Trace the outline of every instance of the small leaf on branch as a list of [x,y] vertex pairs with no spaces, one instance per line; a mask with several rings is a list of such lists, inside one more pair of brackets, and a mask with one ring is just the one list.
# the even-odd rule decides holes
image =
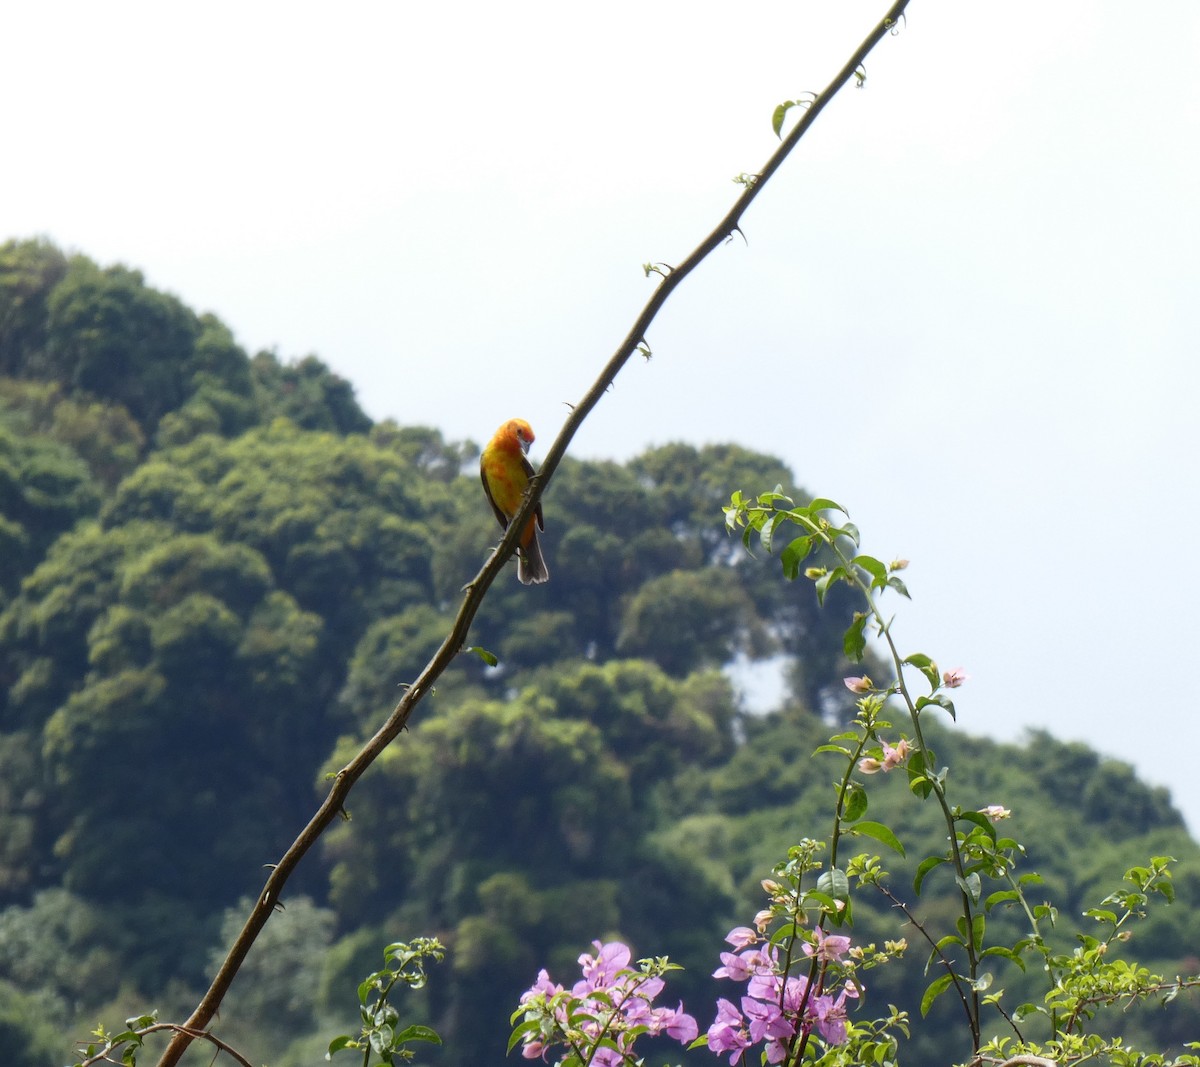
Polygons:
[[968,822],[979,828],[990,840],[994,846],[996,840],[996,834],[994,826],[984,813],[975,811],[958,811],[955,815],[955,821]]
[[799,575],[801,565],[811,552],[812,548],[812,537],[806,535],[794,539],[785,546],[780,556],[784,574],[787,580],[795,580]]
[[871,837],[890,848],[901,856],[905,856],[905,850],[903,845],[890,828],[880,823],[868,820],[857,823],[851,828],[851,832]]
[[864,631],[868,616],[862,613],[855,613],[854,620],[846,631],[843,638],[843,650],[848,659],[852,662],[860,662],[865,650],[866,640]]
[[926,989],[922,998],[920,1007],[922,1018],[927,1015],[933,1003],[951,984],[953,980],[953,974],[946,973],[934,980]]
[[829,588],[838,582],[847,580],[848,576],[845,568],[840,566],[821,574],[814,583],[819,605],[823,605]]
[[920,653],[914,653],[902,660],[904,664],[916,667],[929,681],[931,692],[936,691],[940,684],[940,677],[936,663],[927,655]]
[[888,581],[887,569],[881,561],[873,557],[865,555],[858,555],[853,558],[852,563],[867,571],[871,578],[870,584],[872,588],[882,588]]
[[848,900],[850,890],[848,877],[845,872],[837,867],[822,873],[818,879],[817,884],[818,891],[836,900],[844,901]]
[[936,693],[929,697],[918,697],[915,703],[915,707],[919,711],[928,706],[933,705],[938,706],[947,711],[952,719],[956,721],[956,711],[953,701],[941,693]]
[[981,880],[978,872],[973,872],[964,877],[956,875],[955,880],[960,889],[968,898],[972,904],[978,904],[981,894]]
[[859,782],[849,781],[847,785],[843,801],[842,812],[843,819],[848,822],[853,822],[865,814],[868,806],[868,799],[866,791]]
[[494,667],[499,664],[499,660],[497,656],[489,651],[479,646],[469,646],[463,650],[468,653],[473,653],[476,655],[488,665]]
[[808,510],[814,514],[824,511],[836,511],[848,516],[848,514],[844,508],[836,502],[828,498],[814,498],[808,506]]
[[919,866],[914,881],[914,891],[920,896],[923,882],[927,875],[937,867],[948,862],[946,858],[942,856],[928,856]]

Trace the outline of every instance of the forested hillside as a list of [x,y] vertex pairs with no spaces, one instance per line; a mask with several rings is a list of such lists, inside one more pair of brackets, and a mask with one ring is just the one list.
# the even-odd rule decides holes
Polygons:
[[[326,778],[379,723],[446,633],[461,593],[499,535],[475,473],[476,445],[445,440],[435,428],[370,423],[347,384],[314,356],[293,363],[241,350],[225,324],[145,285],[142,275],[29,241],[0,245],[0,1059],[13,1067],[65,1063],[93,1025],[153,1008],[178,1019],[197,999],[263,878],[324,794]],[[484,602],[470,639],[499,657],[497,668],[465,653],[354,793],[348,815],[301,873],[234,987],[217,1027],[257,1061],[283,1067],[320,1063],[328,1040],[357,1019],[355,988],[390,941],[437,935],[451,951],[410,1009],[443,1032],[442,1065],[499,1063],[510,1011],[543,965],[563,979],[592,939],[621,935],[642,955],[669,954],[688,968],[672,986],[698,1016],[712,1016],[713,972],[726,930],[759,908],[759,882],[798,839],[828,833],[829,772],[810,753],[854,712],[841,639],[853,609],[834,595],[819,609],[809,587],[783,582],[777,559],[752,557],[724,529],[721,509],[733,489],[804,491],[781,461],[736,446],[655,448],[627,463],[565,460],[544,498],[552,582],[528,589],[506,573]],[[1200,936],[1200,856],[1164,792],[1142,785],[1126,766],[1043,734],[1007,747],[941,728],[937,747],[985,803],[1011,806],[1013,829],[1058,900],[1080,912],[1150,854],[1178,856],[1178,904],[1137,929],[1138,954],[1170,974],[1195,969]],[[722,668],[741,658],[784,657],[787,692],[775,713],[748,715]],[[894,823],[934,841],[946,830],[899,779],[884,786]],[[870,994],[917,1012],[921,952],[881,974]],[[886,900],[856,916],[862,941],[885,938]],[[1161,1015],[1134,1021],[1172,1041]],[[960,1049],[924,1046],[915,1055],[948,1059]]]

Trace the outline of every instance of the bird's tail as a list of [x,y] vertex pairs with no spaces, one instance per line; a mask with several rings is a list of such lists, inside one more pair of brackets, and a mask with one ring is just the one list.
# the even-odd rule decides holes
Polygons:
[[518,560],[518,578],[521,583],[526,585],[546,583],[549,579],[549,571],[543,555],[536,532],[528,545],[519,549]]

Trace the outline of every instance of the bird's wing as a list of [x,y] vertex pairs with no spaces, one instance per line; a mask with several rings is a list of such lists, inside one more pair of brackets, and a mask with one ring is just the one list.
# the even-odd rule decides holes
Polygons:
[[507,529],[508,523],[508,518],[497,504],[494,498],[485,467],[481,467],[481,479],[487,499],[494,513],[502,528]]

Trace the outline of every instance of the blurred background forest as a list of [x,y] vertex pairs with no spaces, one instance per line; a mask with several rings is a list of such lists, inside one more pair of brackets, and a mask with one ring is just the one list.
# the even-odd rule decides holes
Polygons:
[[[67,254],[43,241],[0,245],[0,1056],[13,1067],[66,1063],[92,1027],[150,1009],[180,1020],[200,996],[264,876],[319,802],[326,776],[376,728],[445,634],[461,594],[499,535],[477,480],[475,443],[446,441],[436,428],[371,423],[347,383],[318,359],[245,353],[223,323],[145,285],[140,272]],[[515,999],[543,967],[568,984],[591,939],[621,936],[641,955],[669,954],[687,968],[669,987],[706,1028],[719,987],[710,978],[725,933],[761,907],[759,882],[797,839],[827,834],[833,767],[809,755],[853,711],[840,640],[852,607],[836,596],[819,611],[810,587],[784,583],[776,560],[752,557],[724,532],[721,509],[732,490],[804,492],[780,460],[731,445],[657,447],[624,464],[565,460],[545,496],[550,584],[527,590],[506,571],[476,617],[471,640],[499,656],[499,668],[465,654],[352,796],[349,814],[300,873],[236,982],[215,1029],[254,1060],[280,1067],[320,1064],[329,1038],[356,1025],[356,986],[392,941],[437,935],[451,950],[410,1009],[447,1041],[429,1060],[452,1067],[501,1061]],[[1142,784],[1127,766],[1041,732],[1014,747],[938,727],[935,747],[965,805],[1003,804],[1061,913],[1064,945],[1084,909],[1116,886],[1125,867],[1163,853],[1178,857],[1178,903],[1138,926],[1129,950],[1167,976],[1200,967],[1200,854],[1165,792]],[[873,810],[912,843],[909,856],[941,851],[939,819],[897,780],[872,780]],[[873,972],[868,998],[918,1011],[924,956],[916,947],[904,964]],[[904,1055],[908,1062],[950,1062],[962,1054],[948,997]],[[730,668],[783,663],[780,706],[766,713],[744,707]],[[1165,1048],[1196,1037],[1186,1010],[1137,1012],[1121,1025]],[[879,942],[903,933],[884,901],[857,909],[855,938]],[[936,920],[952,913],[954,886],[931,877],[916,912]],[[1022,1000],[1039,998],[1039,974],[1014,972],[997,981]],[[912,861],[886,856],[900,888],[911,886]]]

